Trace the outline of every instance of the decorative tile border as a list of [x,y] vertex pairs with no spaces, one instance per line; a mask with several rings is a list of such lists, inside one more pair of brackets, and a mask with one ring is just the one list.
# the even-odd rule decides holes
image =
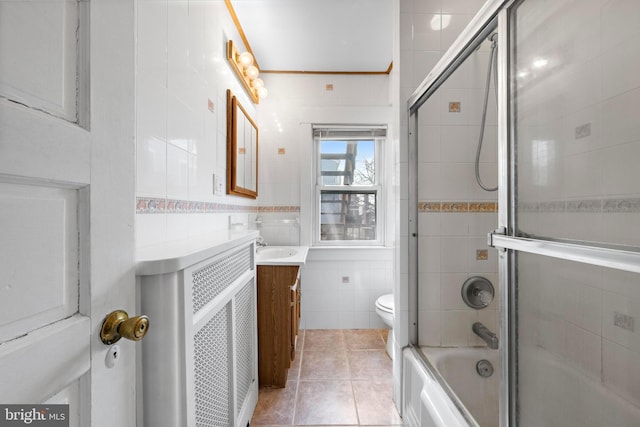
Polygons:
[[[519,202],[518,207],[518,212],[539,213],[640,213],[640,198],[636,197],[629,198],[557,200],[536,202]],[[497,202],[433,201],[424,201],[418,203],[418,212],[423,213],[435,212],[448,213],[489,213],[498,211],[498,207]]]
[[472,202],[466,201],[462,202],[442,201],[432,201],[428,202],[418,202],[418,212],[423,213],[435,212],[446,213],[488,213],[497,212],[497,202]]
[[183,213],[247,213],[270,212],[300,212],[300,206],[254,206],[238,205],[222,203],[170,199],[137,197],[136,200],[136,214]]
[[258,206],[258,212],[263,213],[270,213],[291,212],[300,212],[300,207],[298,206]]
[[521,212],[538,213],[640,213],[640,198],[585,199],[535,202],[520,202],[517,209]]

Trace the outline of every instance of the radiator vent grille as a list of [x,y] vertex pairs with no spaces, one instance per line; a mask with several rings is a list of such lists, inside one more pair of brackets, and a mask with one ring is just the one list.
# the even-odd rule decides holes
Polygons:
[[239,250],[226,256],[222,257],[192,273],[193,285],[193,312],[194,314],[201,309],[244,273],[252,269],[251,246]]
[[236,296],[235,339],[236,337],[236,359],[237,403],[236,413],[239,413],[252,384],[255,378],[253,358],[254,352],[254,339],[253,335],[254,329],[254,319],[253,310],[254,304],[253,281],[249,281]]
[[230,372],[229,311],[229,304],[219,312],[194,336],[195,370],[196,426],[203,427],[231,426],[233,422],[232,411],[232,388]]

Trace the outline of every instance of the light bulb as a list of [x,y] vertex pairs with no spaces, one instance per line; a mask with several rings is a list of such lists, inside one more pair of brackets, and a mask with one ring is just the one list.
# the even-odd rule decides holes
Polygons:
[[268,95],[268,90],[264,87],[262,87],[257,90],[259,98],[266,98]]
[[238,61],[241,66],[245,68],[250,66],[254,64],[254,59],[251,53],[247,52],[242,52],[244,53],[240,54],[239,59]]
[[262,79],[258,78],[256,78],[252,83],[252,87],[255,89],[259,89],[263,87],[264,87],[264,83]]
[[249,65],[251,66],[247,67],[245,72],[248,78],[252,80],[253,80],[257,78],[259,74],[259,72],[258,68],[253,65]]

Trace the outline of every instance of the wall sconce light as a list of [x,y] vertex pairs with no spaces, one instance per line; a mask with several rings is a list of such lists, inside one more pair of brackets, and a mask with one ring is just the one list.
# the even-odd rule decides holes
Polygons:
[[243,85],[253,102],[257,104],[260,98],[264,98],[268,95],[268,91],[264,86],[264,82],[258,78],[259,74],[259,70],[254,63],[254,59],[251,53],[247,52],[239,53],[236,48],[233,42],[229,39],[227,49],[227,58],[233,69]]

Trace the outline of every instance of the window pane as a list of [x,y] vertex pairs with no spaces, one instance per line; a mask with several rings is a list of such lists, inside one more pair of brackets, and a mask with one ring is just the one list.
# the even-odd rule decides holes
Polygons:
[[320,237],[322,241],[335,240],[376,240],[376,192],[357,192],[321,191],[321,224]]
[[353,140],[324,140],[320,142],[320,172],[322,185],[373,185],[376,183],[375,171],[375,140],[363,140],[359,141]]

